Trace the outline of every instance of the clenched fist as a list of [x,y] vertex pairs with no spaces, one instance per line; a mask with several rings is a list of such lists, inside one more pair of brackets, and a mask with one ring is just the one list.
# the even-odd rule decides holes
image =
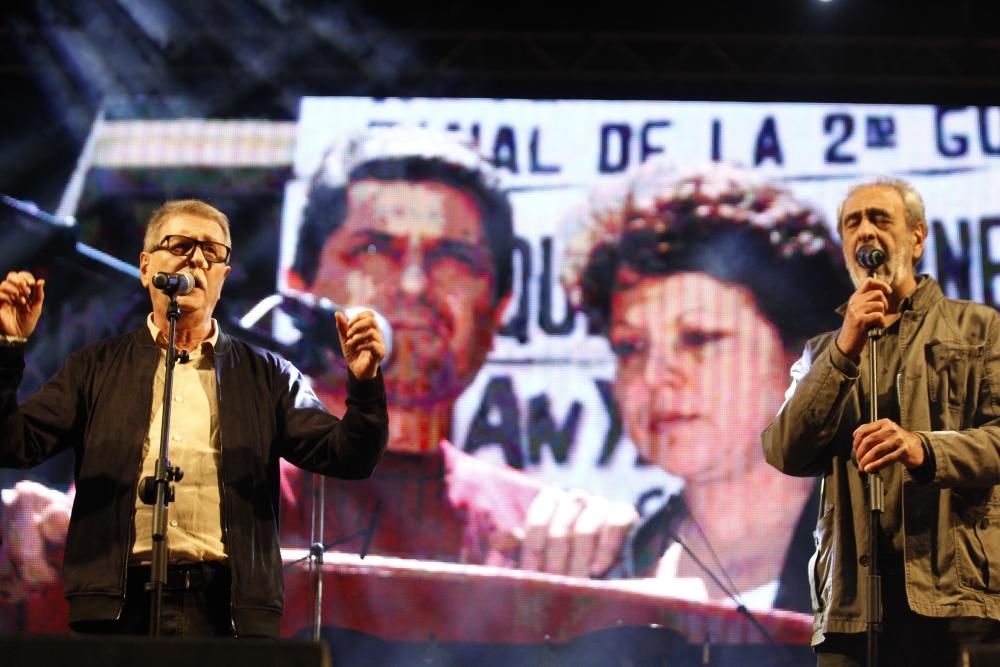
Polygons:
[[0,285],[0,334],[24,337],[29,337],[34,331],[41,313],[44,299],[44,280],[38,280],[29,272],[9,272],[7,277]]

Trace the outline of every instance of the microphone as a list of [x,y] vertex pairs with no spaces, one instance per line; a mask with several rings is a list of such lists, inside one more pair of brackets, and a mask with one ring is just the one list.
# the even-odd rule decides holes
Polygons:
[[153,286],[168,295],[175,295],[180,296],[188,294],[195,288],[195,280],[193,276],[190,272],[182,271],[182,272],[171,274],[164,272],[157,272],[152,279]]
[[859,266],[869,271],[873,272],[886,261],[886,256],[884,251],[877,247],[871,244],[865,244],[857,249],[855,257]]

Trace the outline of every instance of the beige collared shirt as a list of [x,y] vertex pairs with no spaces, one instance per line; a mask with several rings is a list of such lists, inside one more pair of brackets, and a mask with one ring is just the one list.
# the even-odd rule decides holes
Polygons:
[[[221,454],[219,434],[217,385],[215,371],[215,347],[218,337],[218,324],[213,318],[211,336],[192,352],[187,363],[177,363],[174,368],[168,460],[183,470],[183,478],[175,485],[175,501],[169,504],[168,527],[167,531],[169,563],[179,563],[227,560],[222,531],[219,468]],[[159,455],[165,378],[166,334],[156,327],[150,314],[147,320],[148,329],[160,348],[160,359],[153,382],[152,410],[148,433],[144,443],[141,477],[152,476]],[[151,562],[153,506],[147,505],[137,498],[135,520],[136,539],[130,560],[133,564]]]

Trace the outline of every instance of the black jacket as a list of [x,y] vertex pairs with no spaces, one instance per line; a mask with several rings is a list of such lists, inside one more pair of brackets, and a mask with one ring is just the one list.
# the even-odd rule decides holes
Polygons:
[[[153,377],[161,357],[147,328],[97,343],[71,354],[63,368],[19,408],[16,395],[24,367],[23,348],[0,348],[0,467],[32,467],[66,449],[74,448],[76,493],[65,550],[64,570],[65,592],[70,604],[70,621],[116,619],[123,605],[128,556],[134,540],[134,511],[143,444],[150,425]],[[279,457],[312,471],[343,478],[369,477],[387,444],[388,421],[382,377],[362,382],[349,374],[347,408],[342,420],[327,413],[301,373],[281,357],[220,333],[215,349],[221,454],[220,467],[223,533],[232,572],[232,615],[236,634],[276,636],[283,607],[284,587],[278,537]]]

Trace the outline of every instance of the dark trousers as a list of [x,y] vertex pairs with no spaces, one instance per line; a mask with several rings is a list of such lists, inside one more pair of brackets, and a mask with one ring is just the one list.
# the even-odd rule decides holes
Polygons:
[[[1000,623],[989,619],[964,617],[944,618],[922,616],[910,610],[906,598],[902,572],[883,574],[883,626],[878,638],[878,663],[880,667],[951,667],[957,664],[961,646],[973,644],[987,644],[1000,645]],[[864,667],[867,663],[867,637],[866,633],[848,634],[828,633],[824,642],[816,647],[818,667]]]
[[[216,563],[199,563],[188,565],[173,565],[168,567],[167,583],[163,591],[161,610],[160,636],[206,637],[210,636],[233,637],[234,631],[231,619],[230,598],[231,581],[229,567]],[[120,617],[114,620],[85,621],[72,624],[72,631],[83,634],[107,634],[150,635],[152,592],[144,590],[150,575],[149,567],[128,567],[125,604]]]

